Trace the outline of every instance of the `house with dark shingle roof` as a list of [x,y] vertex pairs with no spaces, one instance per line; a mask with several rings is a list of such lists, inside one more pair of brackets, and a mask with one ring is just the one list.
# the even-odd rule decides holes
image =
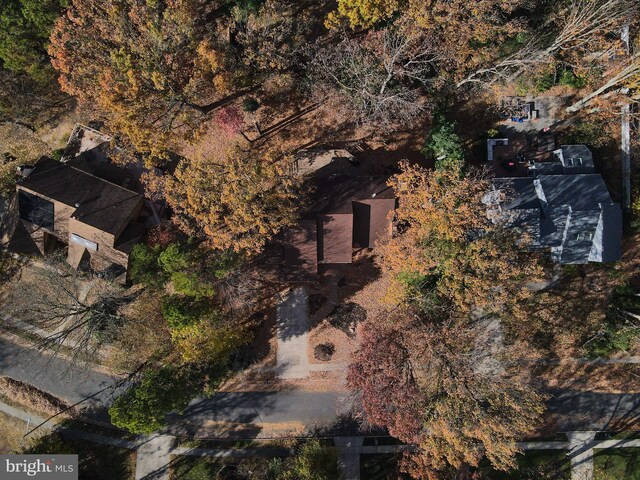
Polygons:
[[619,203],[614,203],[601,175],[595,173],[592,155],[585,145],[566,145],[554,151],[554,160],[547,162],[535,162],[530,166],[530,177],[498,178],[493,180],[493,191],[486,198],[490,216],[497,220],[505,220],[516,228],[521,228],[530,235],[533,247],[550,251],[554,261],[564,264],[584,264],[590,262],[614,262],[621,258],[622,212]]
[[145,231],[159,223],[161,209],[155,204],[145,199],[127,171],[111,163],[98,146],[60,162],[44,156],[32,167],[25,168],[17,185],[18,220],[10,246],[19,251],[27,251],[44,255],[66,249],[67,260],[73,268],[86,267],[125,280],[129,265],[129,255],[134,245],[141,242]]

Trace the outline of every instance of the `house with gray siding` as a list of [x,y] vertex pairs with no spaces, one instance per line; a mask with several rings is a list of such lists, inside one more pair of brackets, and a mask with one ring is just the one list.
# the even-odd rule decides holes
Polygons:
[[620,204],[613,201],[601,175],[595,172],[592,155],[585,145],[564,145],[554,151],[553,161],[533,162],[529,169],[529,177],[497,178],[493,180],[493,191],[485,197],[489,208],[489,215],[496,221],[505,221],[515,228],[520,228],[528,233],[533,248],[549,251],[553,260],[562,264],[585,264],[589,262],[614,262],[621,258],[622,214]]

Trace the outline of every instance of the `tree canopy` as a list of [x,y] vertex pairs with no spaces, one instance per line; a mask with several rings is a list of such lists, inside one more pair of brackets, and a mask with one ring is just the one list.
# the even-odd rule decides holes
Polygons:
[[513,466],[517,440],[534,431],[543,410],[541,398],[511,370],[494,371],[481,367],[480,356],[475,350],[472,331],[459,323],[460,319],[450,318],[442,311],[432,317],[416,311],[408,314],[393,313],[374,322],[367,322],[359,351],[349,368],[348,383],[359,392],[366,418],[371,424],[388,428],[392,436],[418,447],[417,452],[405,456],[402,469],[413,477],[431,479],[452,478],[466,466],[477,466],[485,456],[497,469],[505,470]]
[[17,72],[25,72],[32,78],[41,83],[47,83],[52,77],[52,70],[48,62],[47,47],[51,31],[55,22],[67,4],[67,0],[9,0],[2,3],[0,7],[0,65],[5,69]]
[[180,0],[141,2],[133,0],[74,0],[64,16],[59,19],[52,33],[49,51],[53,66],[58,70],[61,87],[64,91],[86,101],[94,101],[110,115],[113,130],[127,135],[139,151],[158,153],[158,146],[164,146],[169,138],[168,133],[186,125],[193,127],[207,107],[200,103],[205,99],[210,99],[227,88],[227,77],[224,52],[216,49],[215,39],[207,27],[207,17],[216,3],[202,0]]
[[478,465],[485,456],[497,469],[505,470],[513,466],[517,439],[532,432],[543,409],[541,399],[529,385],[519,362],[518,348],[502,343],[497,355],[477,340],[492,323],[503,317],[524,315],[521,304],[532,294],[525,285],[541,273],[536,257],[527,251],[526,235],[519,234],[490,218],[484,200],[489,184],[474,172],[463,174],[459,168],[441,168],[433,172],[404,162],[399,173],[391,181],[399,201],[397,212],[399,233],[381,248],[380,266],[392,277],[386,298],[393,308],[366,323],[360,348],[349,370],[348,382],[359,394],[366,419],[373,425],[387,427],[393,436],[419,447],[416,453],[406,455],[401,468],[416,478],[438,479],[445,475],[452,477],[465,468]]
[[526,249],[526,233],[516,231],[504,223],[496,223],[488,217],[484,198],[489,189],[489,183],[476,173],[461,175],[459,170],[446,169],[433,172],[403,162],[401,172],[391,182],[395,189],[399,204],[396,214],[399,223],[404,229],[403,234],[395,237],[381,248],[382,266],[393,274],[395,281],[393,292],[402,299],[416,291],[421,300],[427,299],[426,292],[449,300],[458,308],[467,312],[478,308],[486,313],[503,311],[518,312],[521,301],[529,296],[528,289],[522,288],[524,282],[531,281],[542,274],[534,255]]
[[193,160],[182,160],[173,177],[168,178],[165,189],[166,197],[175,214],[175,220],[182,229],[192,235],[207,238],[214,249],[253,253],[259,252],[269,239],[284,227],[290,225],[295,220],[298,207],[296,181],[286,170],[287,162],[266,156],[261,157],[253,151],[244,152],[237,148],[230,151],[220,163],[208,158],[197,158]]

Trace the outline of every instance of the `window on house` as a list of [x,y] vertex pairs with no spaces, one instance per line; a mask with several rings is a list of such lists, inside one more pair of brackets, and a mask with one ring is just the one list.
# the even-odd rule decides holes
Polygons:
[[593,234],[592,232],[588,232],[586,233],[578,233],[576,237],[576,240],[581,241],[591,241],[593,238]]
[[98,247],[98,243],[92,242],[76,234],[70,234],[70,241],[72,242],[83,246],[89,250],[93,251],[97,251]]
[[19,216],[21,219],[46,229],[53,230],[54,226],[54,207],[53,203],[39,196],[20,190],[18,194],[19,212]]

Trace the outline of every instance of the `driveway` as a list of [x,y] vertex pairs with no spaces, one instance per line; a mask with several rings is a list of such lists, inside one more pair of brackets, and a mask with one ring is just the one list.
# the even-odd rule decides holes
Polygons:
[[277,352],[276,371],[280,378],[285,379],[305,378],[309,376],[309,363],[307,355],[309,322],[309,298],[308,293],[304,287],[297,287],[277,306]]

